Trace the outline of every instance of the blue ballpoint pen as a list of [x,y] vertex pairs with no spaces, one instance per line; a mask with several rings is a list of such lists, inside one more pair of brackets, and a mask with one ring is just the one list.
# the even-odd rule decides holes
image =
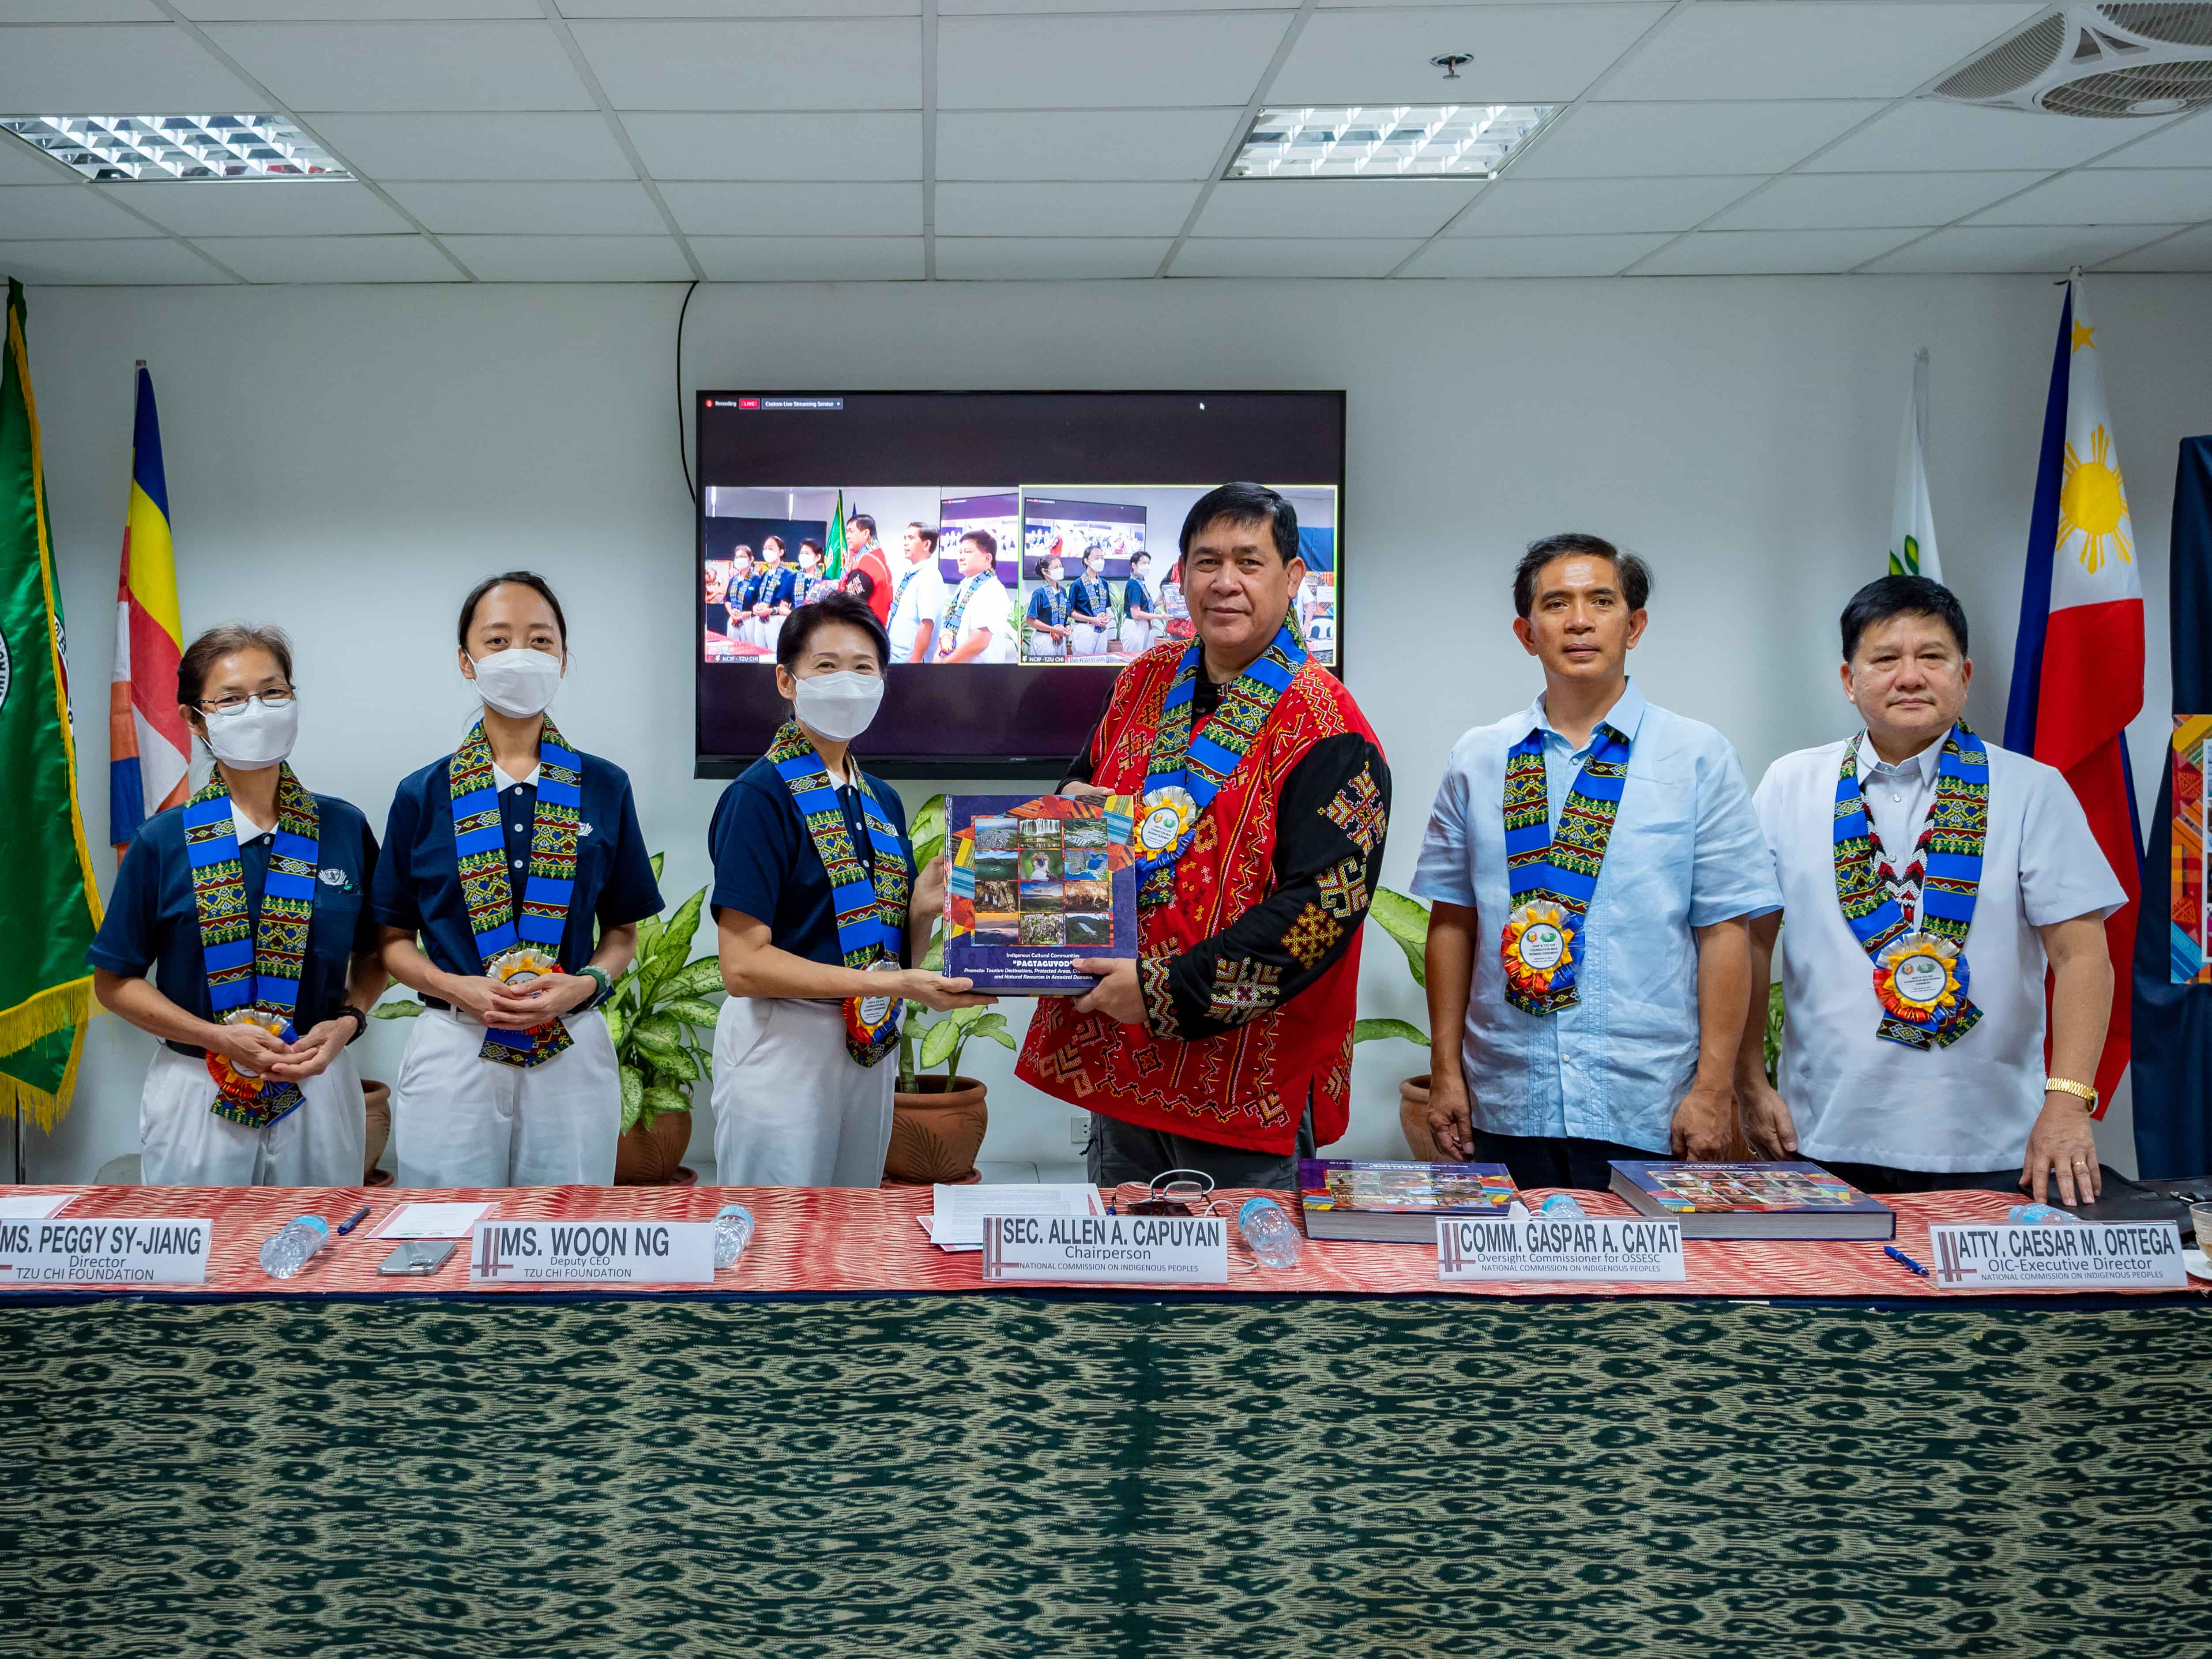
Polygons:
[[335,1230],[337,1234],[342,1236],[349,1233],[370,1214],[370,1206],[363,1205],[354,1214]]
[[1929,1277],[1929,1270],[1893,1246],[1886,1244],[1883,1248],[1885,1254],[1901,1264],[1917,1276]]

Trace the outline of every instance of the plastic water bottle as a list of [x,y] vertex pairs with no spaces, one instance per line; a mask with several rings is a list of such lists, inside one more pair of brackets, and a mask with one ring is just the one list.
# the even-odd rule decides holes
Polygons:
[[268,1275],[281,1279],[293,1278],[329,1241],[329,1224],[321,1216],[310,1214],[297,1216],[264,1242],[259,1251],[259,1264]]
[[1255,1196],[1246,1201],[1238,1212],[1238,1227],[1244,1240],[1261,1263],[1273,1268],[1289,1268],[1297,1263],[1304,1242],[1304,1237],[1272,1199]]
[[733,1203],[722,1206],[714,1218],[714,1269],[719,1272],[734,1264],[746,1248],[755,1231],[755,1220],[750,1210],[742,1204]]
[[2008,1224],[2014,1225],[2063,1225],[2077,1224],[2079,1217],[2049,1204],[2030,1203],[2013,1206],[2008,1210]]
[[1537,1212],[1540,1217],[1553,1218],[1578,1218],[1586,1217],[1586,1212],[1572,1196],[1565,1193],[1556,1193],[1543,1200]]

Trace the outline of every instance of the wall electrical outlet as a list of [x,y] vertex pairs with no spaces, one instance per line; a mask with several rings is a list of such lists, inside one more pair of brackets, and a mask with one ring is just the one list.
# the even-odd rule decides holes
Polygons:
[[1090,1130],[1090,1121],[1088,1113],[1079,1113],[1072,1115],[1069,1121],[1070,1139],[1071,1145],[1080,1147],[1087,1145]]

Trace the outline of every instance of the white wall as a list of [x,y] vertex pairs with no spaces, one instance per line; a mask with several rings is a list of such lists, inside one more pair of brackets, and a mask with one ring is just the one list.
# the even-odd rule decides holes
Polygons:
[[[1404,884],[1447,750],[1460,731],[1526,702],[1536,679],[1508,630],[1510,563],[1529,538],[1569,526],[1598,531],[1644,551],[1657,572],[1651,630],[1633,665],[1655,699],[1717,724],[1738,745],[1753,779],[1777,754],[1845,731],[1833,619],[1851,589],[1882,568],[1897,422],[1913,347],[1933,348],[1932,482],[1946,570],[1970,610],[1980,672],[1971,716],[1998,733],[2058,290],[2039,278],[1795,278],[1391,284],[1300,283],[703,287],[691,306],[684,365],[690,386],[1348,388],[1351,680],[1392,757],[1398,801],[1386,875]],[[424,287],[33,290],[28,331],[70,637],[86,820],[94,843],[105,842],[111,611],[128,470],[132,360],[149,360],[160,396],[186,629],[236,617],[281,622],[297,641],[307,720],[296,764],[313,787],[356,800],[380,824],[396,778],[450,748],[469,709],[452,662],[455,601],[478,575],[520,563],[543,570],[568,599],[575,665],[558,711],[570,737],[631,770],[647,840],[668,852],[666,890],[678,898],[708,879],[703,831],[719,786],[691,780],[691,510],[678,461],[677,287]],[[2147,801],[2154,791],[2166,717],[2166,549],[2175,440],[2212,428],[2212,279],[2099,276],[2093,299],[2154,623],[2136,763]],[[78,1181],[136,1143],[135,1109],[149,1040],[106,1017],[94,1022],[74,1113],[51,1139],[32,1135],[34,1177]],[[973,1068],[993,1085],[990,1158],[1066,1158],[1068,1110],[1012,1082],[1009,1057],[993,1048]],[[1361,1048],[1350,1152],[1382,1157],[1397,1150],[1395,1083],[1426,1057],[1394,1042]],[[1362,988],[1366,1012],[1423,1018],[1395,949],[1371,935]],[[362,1070],[392,1078],[404,1025],[373,1025]],[[2123,1118],[2107,1129],[2106,1157],[2132,1169]]]

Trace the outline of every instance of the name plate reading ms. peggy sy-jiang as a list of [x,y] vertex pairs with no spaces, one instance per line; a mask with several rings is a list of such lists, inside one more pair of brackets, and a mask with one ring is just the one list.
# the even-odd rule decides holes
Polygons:
[[537,1220],[478,1221],[471,1231],[470,1283],[572,1284],[581,1283],[709,1284],[714,1279],[714,1223],[592,1218],[570,1221]]
[[1438,1275],[1442,1280],[1628,1281],[1680,1282],[1686,1279],[1680,1224],[1679,1221],[1617,1217],[1585,1217],[1558,1219],[1444,1218],[1437,1222]]
[[1220,1216],[1019,1216],[984,1218],[983,1278],[989,1281],[1032,1280],[1220,1285],[1227,1283],[1227,1221]]
[[74,1220],[38,1219],[0,1221],[0,1285],[99,1285],[116,1286],[204,1284],[214,1225],[210,1218],[102,1217]]
[[1931,1279],[1938,1289],[1970,1291],[2026,1288],[2081,1290],[2185,1288],[2187,1282],[2178,1224],[2172,1221],[2081,1223],[2062,1225],[1931,1224]]

